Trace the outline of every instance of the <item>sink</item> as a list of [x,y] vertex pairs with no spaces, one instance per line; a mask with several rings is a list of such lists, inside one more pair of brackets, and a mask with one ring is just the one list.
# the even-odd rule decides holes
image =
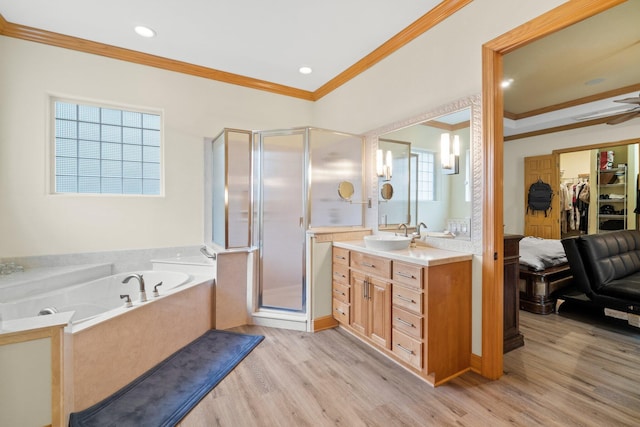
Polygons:
[[400,250],[408,248],[412,238],[410,237],[391,235],[369,235],[364,237],[365,247],[372,249],[385,251],[392,250]]

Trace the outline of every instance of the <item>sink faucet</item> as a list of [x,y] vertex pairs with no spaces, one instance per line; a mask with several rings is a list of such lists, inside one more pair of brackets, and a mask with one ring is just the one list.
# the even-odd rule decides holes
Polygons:
[[133,278],[137,279],[139,283],[139,292],[140,302],[146,302],[147,300],[144,280],[142,275],[136,274],[130,274],[122,281],[123,285],[127,283]]
[[398,229],[402,229],[404,226],[404,236],[407,237],[408,237],[408,229],[407,224],[403,224],[405,223],[398,225]]
[[423,226],[426,231],[427,227],[425,223],[424,225],[424,222],[420,222],[417,227],[415,234],[414,232],[414,237],[419,238],[421,237],[421,233],[420,231]]

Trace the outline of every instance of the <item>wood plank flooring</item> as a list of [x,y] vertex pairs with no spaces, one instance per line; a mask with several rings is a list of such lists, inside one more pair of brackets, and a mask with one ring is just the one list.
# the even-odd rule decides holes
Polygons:
[[587,324],[573,309],[559,314],[541,315],[520,311],[521,331],[525,338],[525,345],[505,355],[505,373],[499,381],[489,381],[474,373],[467,373],[435,389],[343,331],[336,329],[313,334],[252,326],[236,328],[237,331],[265,335],[266,339],[179,423],[179,427],[230,426],[432,426],[640,426],[640,330],[621,322],[598,321],[591,318]]

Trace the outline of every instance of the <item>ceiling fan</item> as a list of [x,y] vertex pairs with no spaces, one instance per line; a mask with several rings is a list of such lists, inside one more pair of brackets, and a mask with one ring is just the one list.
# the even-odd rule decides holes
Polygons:
[[638,97],[634,97],[617,100],[614,100],[614,102],[624,103],[631,104],[637,104],[637,106],[631,109],[626,111],[607,122],[608,125],[613,125],[622,123],[634,118],[640,116],[640,94]]

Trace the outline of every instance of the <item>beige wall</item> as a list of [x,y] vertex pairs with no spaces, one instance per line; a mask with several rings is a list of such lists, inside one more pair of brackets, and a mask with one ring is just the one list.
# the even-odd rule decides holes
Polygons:
[[[313,103],[305,101],[101,57],[0,36],[0,232],[0,257],[11,257],[157,247],[196,245],[202,242],[203,224],[203,138],[216,136],[224,126],[251,129],[283,128],[310,123]],[[165,197],[81,196],[48,194],[47,160],[49,119],[47,111],[49,93],[101,102],[163,109],[164,116]]]
[[[0,37],[0,181],[0,257],[67,253],[201,244],[204,224],[202,138],[215,136],[224,126],[251,129],[273,129],[308,125],[354,133],[363,133],[434,109],[444,104],[482,91],[481,45],[561,4],[563,0],[475,0],[460,11],[335,91],[314,103],[95,56],[8,38]],[[166,196],[161,198],[51,196],[47,194],[45,170],[48,120],[46,108],[48,92],[100,101],[163,109],[165,114],[165,160]],[[473,352],[480,355],[481,313],[481,273],[479,263],[474,261]],[[510,167],[505,173],[505,203],[513,201],[514,188],[506,177],[517,175]],[[507,221],[514,215],[508,210]],[[515,229],[521,224],[508,224]]]
[[[562,3],[558,0],[529,1],[497,0],[476,0],[408,45],[319,101],[314,103],[91,55],[0,36],[0,94],[0,201],[2,205],[0,221],[0,257],[39,255],[199,244],[202,240],[203,219],[203,137],[216,135],[224,126],[251,129],[271,129],[310,125],[349,132],[360,133],[427,111],[446,103],[481,91],[481,44]],[[47,94],[54,94],[112,103],[162,109],[164,113],[165,196],[156,198],[53,196],[48,194],[47,160],[48,136]],[[509,21],[497,17],[510,16]]]

